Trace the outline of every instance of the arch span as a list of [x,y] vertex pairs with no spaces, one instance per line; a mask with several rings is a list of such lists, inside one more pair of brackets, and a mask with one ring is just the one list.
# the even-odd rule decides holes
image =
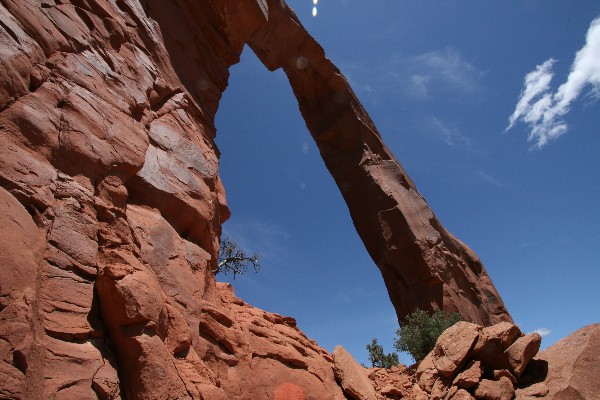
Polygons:
[[380,269],[399,320],[403,321],[408,314],[418,307],[427,310],[438,308],[453,312],[458,311],[467,319],[485,325],[511,320],[510,315],[480,260],[472,250],[455,237],[442,226],[403,168],[383,142],[374,124],[358,100],[344,76],[326,56],[323,49],[306,31],[294,13],[284,1],[268,0],[268,20],[250,37],[249,45],[269,70],[284,69],[297,99],[301,113],[327,167],[334,179],[348,207],[355,227],[370,255]]

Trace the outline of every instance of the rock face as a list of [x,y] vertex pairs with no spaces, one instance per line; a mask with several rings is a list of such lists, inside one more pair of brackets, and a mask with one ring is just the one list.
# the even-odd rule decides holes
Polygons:
[[266,7],[261,1],[239,1],[36,0],[4,0],[0,2],[0,132],[0,365],[0,398],[5,399],[344,399],[333,375],[331,356],[296,329],[295,320],[255,309],[235,297],[230,288],[216,284],[210,271],[216,260],[221,225],[229,214],[218,172],[218,151],[214,144],[214,115],[228,78],[228,66],[238,61],[242,47],[254,30],[266,21]]
[[293,319],[258,310],[237,299],[230,288],[216,283],[211,272],[216,263],[221,224],[230,216],[218,171],[218,150],[214,143],[214,116],[232,64],[238,62],[243,45],[248,42],[269,69],[283,67],[301,104],[301,111],[348,205],[356,227],[383,275],[400,320],[415,308],[457,310],[469,319],[485,325],[510,318],[479,260],[469,249],[443,229],[406,174],[381,141],[377,131],[342,76],[282,0],[0,0],[0,218],[0,399],[344,399],[344,394],[334,379],[331,356],[299,331]]
[[537,368],[531,368],[526,371],[530,376],[523,376],[534,381],[543,381],[532,386],[527,390],[517,391],[517,395],[524,400],[542,396],[547,399],[597,399],[600,394],[600,324],[593,324],[580,329],[569,336],[561,340],[549,348],[540,352],[534,360]]

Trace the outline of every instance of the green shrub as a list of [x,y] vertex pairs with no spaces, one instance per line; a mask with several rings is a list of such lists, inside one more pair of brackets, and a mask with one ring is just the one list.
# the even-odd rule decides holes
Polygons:
[[416,309],[413,313],[407,316],[407,323],[400,327],[397,332],[397,338],[394,343],[394,347],[399,351],[408,352],[416,362],[421,361],[433,348],[440,335],[448,328],[461,320],[460,314],[456,313],[448,314],[441,310],[436,310],[431,316],[426,312],[420,309]]
[[371,344],[366,345],[366,348],[369,353],[369,359],[373,367],[386,368],[390,368],[399,364],[398,354],[394,353],[384,354],[382,346],[377,343],[377,339],[373,338]]

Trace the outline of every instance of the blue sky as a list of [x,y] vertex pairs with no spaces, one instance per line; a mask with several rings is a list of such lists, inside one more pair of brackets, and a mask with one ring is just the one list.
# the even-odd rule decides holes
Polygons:
[[[385,140],[443,224],[480,256],[512,315],[523,331],[542,330],[544,347],[590,323],[600,321],[600,30],[590,26],[600,15],[599,1],[521,1],[319,0],[317,17],[312,16],[313,0],[289,0],[302,22],[348,79]],[[224,225],[224,232],[249,250],[263,254],[262,271],[232,280],[237,294],[252,305],[296,318],[302,331],[330,351],[340,343],[360,361],[367,362],[366,344],[375,336],[389,353],[398,324],[380,273],[367,254],[353,226],[346,207],[307,130],[284,73],[267,71],[249,49],[245,49],[240,63],[232,67],[229,88],[225,91],[217,117],[217,143],[221,151],[221,173],[233,217]],[[401,361],[412,362],[404,354]]]

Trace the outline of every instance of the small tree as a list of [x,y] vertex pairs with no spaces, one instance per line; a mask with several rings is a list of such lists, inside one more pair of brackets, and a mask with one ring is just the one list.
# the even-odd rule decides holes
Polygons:
[[373,337],[371,344],[366,345],[366,348],[369,353],[369,359],[373,367],[386,368],[390,368],[399,364],[398,354],[394,353],[384,354],[382,346],[377,343],[377,339]]
[[236,242],[227,237],[225,237],[221,242],[219,252],[217,267],[212,271],[215,275],[222,272],[225,274],[232,273],[234,277],[239,274],[245,274],[250,266],[253,268],[255,273],[261,268],[259,262],[260,256],[256,253],[250,255],[240,248]]
[[399,351],[408,352],[416,362],[421,361],[433,348],[440,335],[448,328],[458,322],[462,319],[459,313],[448,314],[441,310],[436,310],[431,316],[426,312],[420,309],[416,309],[413,313],[407,316],[407,323],[400,327],[397,331],[397,338],[394,343],[394,347]]

